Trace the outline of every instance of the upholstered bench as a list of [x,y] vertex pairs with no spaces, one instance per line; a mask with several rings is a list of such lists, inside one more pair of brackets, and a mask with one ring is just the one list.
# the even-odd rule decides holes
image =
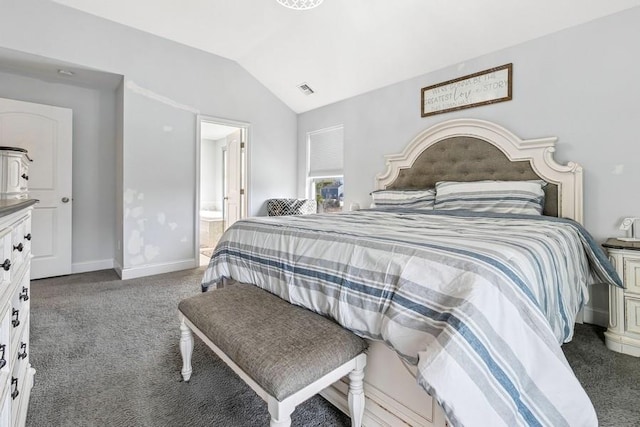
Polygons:
[[235,283],[183,300],[179,304],[181,334],[180,345],[183,361],[182,376],[187,382],[192,374],[191,359],[193,347],[193,331],[267,403],[271,419],[270,426],[290,426],[292,413],[295,407],[344,376],[349,374],[349,408],[353,426],[360,427],[364,410],[363,372],[366,362],[366,342],[333,321],[308,310],[291,304],[255,286]]

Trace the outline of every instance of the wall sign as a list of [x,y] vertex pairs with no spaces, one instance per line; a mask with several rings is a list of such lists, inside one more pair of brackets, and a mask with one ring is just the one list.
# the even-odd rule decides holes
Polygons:
[[430,86],[421,89],[421,101],[422,117],[499,102],[507,101],[512,99],[512,63],[497,67]]

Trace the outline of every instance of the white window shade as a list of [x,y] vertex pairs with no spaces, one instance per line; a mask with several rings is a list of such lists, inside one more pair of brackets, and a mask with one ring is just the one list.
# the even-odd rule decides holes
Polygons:
[[343,127],[309,133],[309,147],[308,178],[322,177],[339,176],[343,175]]

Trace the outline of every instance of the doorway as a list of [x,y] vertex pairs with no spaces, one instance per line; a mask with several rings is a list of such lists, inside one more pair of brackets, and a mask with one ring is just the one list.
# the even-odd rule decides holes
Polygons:
[[198,191],[196,215],[196,240],[199,265],[206,265],[224,231],[238,220],[247,217],[247,194],[247,157],[249,124],[207,117],[199,117],[198,156]]

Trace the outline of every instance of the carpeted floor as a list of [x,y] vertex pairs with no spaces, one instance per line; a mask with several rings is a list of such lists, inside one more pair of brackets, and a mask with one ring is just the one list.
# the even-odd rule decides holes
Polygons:
[[[268,426],[267,405],[197,339],[193,359],[194,373],[189,383],[181,382],[177,304],[180,299],[199,293],[199,282],[204,269],[202,268],[121,282],[112,270],[32,281],[31,362],[37,371],[26,426],[90,426],[131,427]],[[604,347],[602,328],[578,324],[574,341],[563,347],[572,366],[593,401],[602,426],[640,426],[640,359],[611,352]],[[351,420],[318,396],[298,407],[292,418],[294,426],[349,426]]]

